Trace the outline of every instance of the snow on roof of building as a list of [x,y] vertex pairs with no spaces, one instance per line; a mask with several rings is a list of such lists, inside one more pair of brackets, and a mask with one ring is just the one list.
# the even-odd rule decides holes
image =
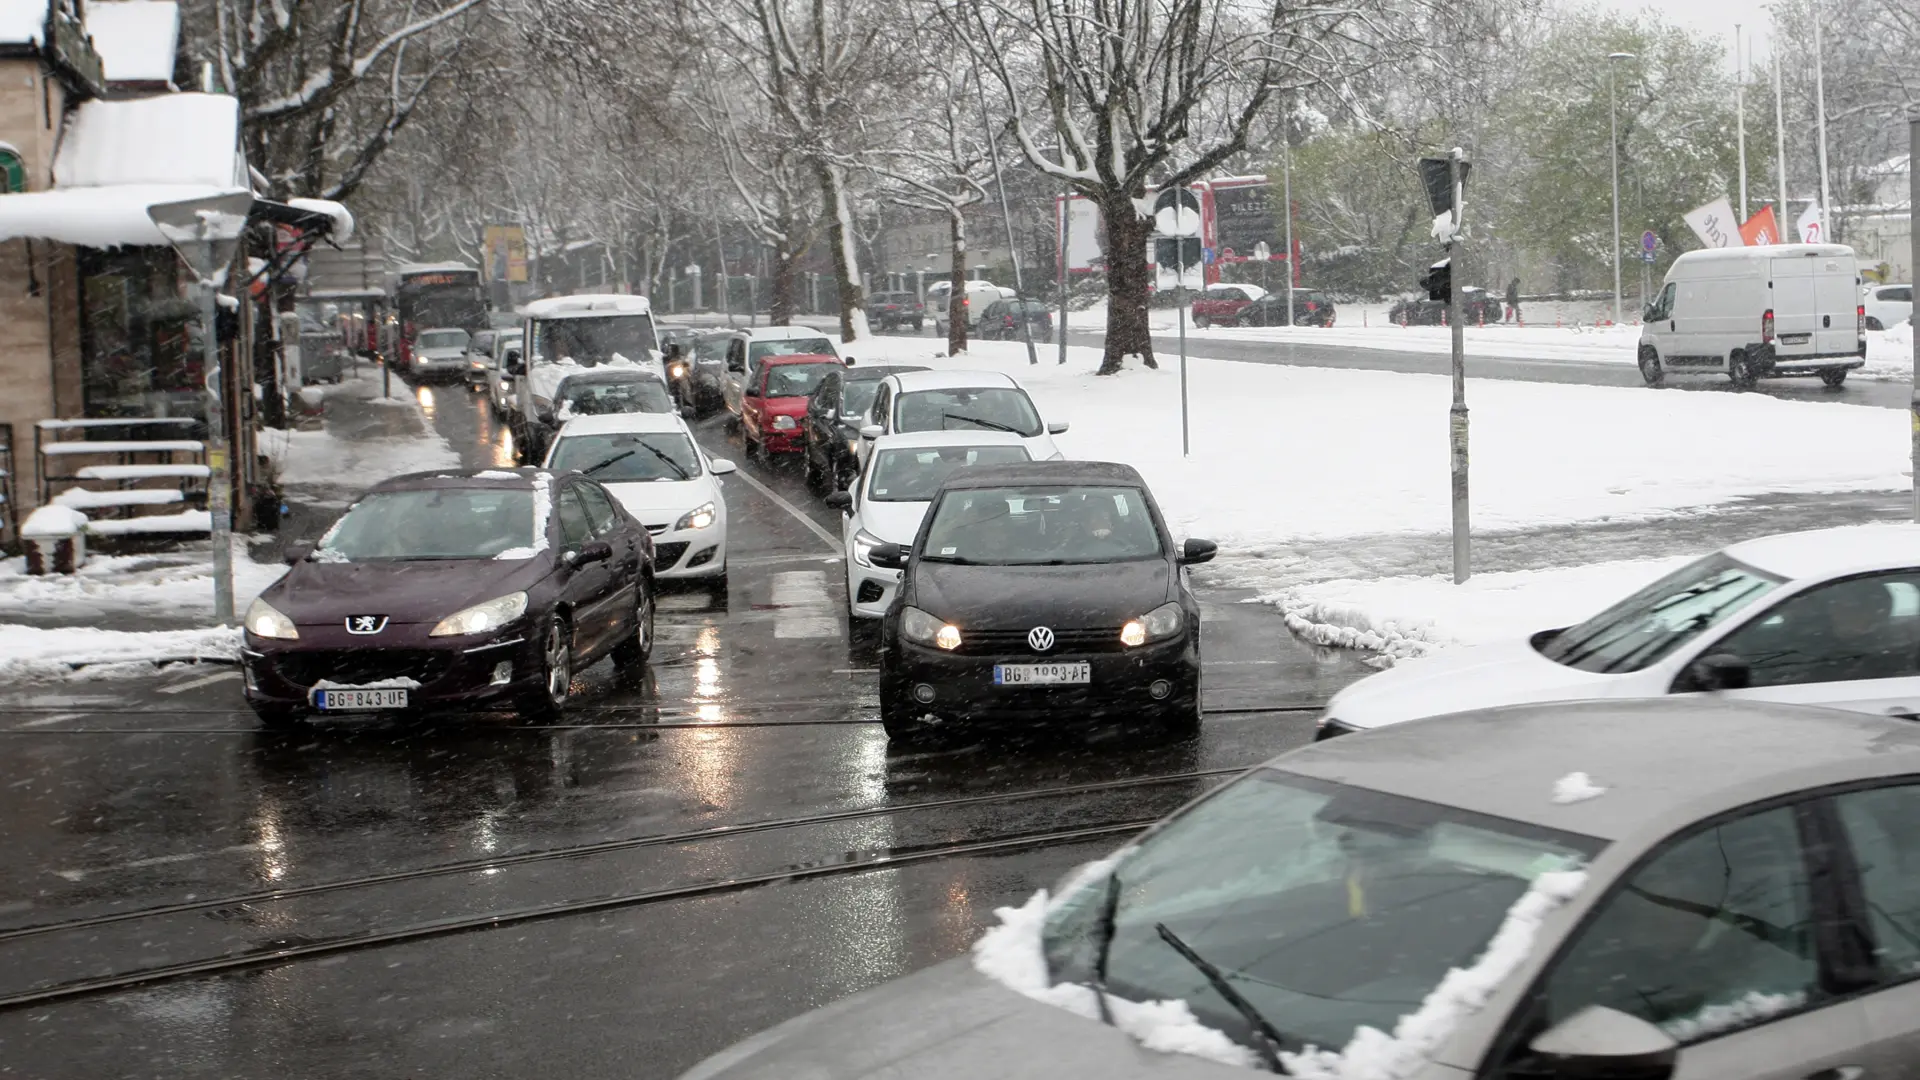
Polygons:
[[37,45],[42,41],[47,13],[47,4],[31,0],[0,0],[0,44],[30,44]]
[[85,6],[85,25],[102,60],[106,78],[112,82],[171,82],[175,70],[180,19],[178,4],[173,0],[93,0]]
[[161,246],[167,242],[146,214],[150,204],[212,197],[248,189],[246,166],[238,147],[239,119],[237,100],[227,95],[179,93],[129,100],[85,102],[76,110],[54,160],[55,190],[0,196],[0,239],[35,237],[92,247]]

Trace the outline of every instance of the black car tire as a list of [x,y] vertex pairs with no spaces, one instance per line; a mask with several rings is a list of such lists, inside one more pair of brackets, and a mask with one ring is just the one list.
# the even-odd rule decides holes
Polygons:
[[1197,693],[1191,698],[1178,701],[1162,714],[1161,727],[1170,734],[1182,737],[1190,737],[1198,734],[1201,728],[1202,716],[1199,697]]
[[708,580],[705,586],[710,596],[710,609],[718,611],[727,611],[730,606],[730,583],[729,572],[723,568],[721,574]]
[[1730,380],[1733,386],[1740,389],[1747,389],[1753,387],[1757,380],[1758,374],[1746,350],[1737,349],[1730,354],[1728,364]]
[[290,730],[304,726],[306,718],[305,712],[297,707],[279,704],[249,701],[249,705],[265,728],[278,731]]
[[890,740],[897,742],[907,742],[924,737],[929,729],[917,718],[915,704],[900,695],[889,693],[883,686],[880,696],[880,711],[882,725]]
[[826,473],[816,459],[816,455],[811,444],[804,453],[804,479],[808,491],[816,495],[823,495],[827,493]]
[[1844,383],[1848,375],[1849,369],[1842,367],[1822,368],[1819,373],[1821,380],[1826,387],[1833,388],[1840,388]]
[[911,324],[913,330],[917,333],[922,330],[923,323],[921,319],[914,319]]
[[1644,345],[1639,349],[1638,366],[1646,386],[1658,388],[1664,384],[1665,371],[1661,363],[1656,349],[1650,345]]
[[523,690],[516,701],[517,712],[523,720],[544,721],[558,717],[564,708],[570,689],[573,662],[569,626],[564,615],[557,613],[549,619],[541,634],[540,666],[537,681]]
[[1883,331],[1884,327],[1879,319],[1873,316],[1866,316],[1865,329],[1872,331]]
[[637,611],[636,628],[628,639],[615,646],[612,655],[616,668],[630,674],[644,670],[650,660],[655,638],[655,590],[651,579],[643,576],[636,583],[636,605]]

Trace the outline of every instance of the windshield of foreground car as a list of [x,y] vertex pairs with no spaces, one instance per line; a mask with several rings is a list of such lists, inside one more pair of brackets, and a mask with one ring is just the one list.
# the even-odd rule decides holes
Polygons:
[[964,388],[917,391],[900,395],[894,407],[894,431],[905,432],[978,429],[1011,431],[1025,437],[1034,437],[1043,433],[1040,419],[1025,391],[1012,388]]
[[454,329],[420,332],[415,347],[420,350],[465,349],[469,342],[469,336],[466,331]]
[[560,390],[560,408],[572,415],[597,415],[623,413],[645,413],[668,414],[677,410],[665,385],[653,378],[639,376],[633,379],[614,382],[568,380]]
[[796,364],[774,366],[767,369],[766,386],[766,396],[772,398],[810,396],[828,374],[844,370],[838,363]]
[[319,542],[315,561],[490,559],[507,550],[534,544],[534,502],[531,490],[519,488],[444,488],[425,490],[373,492],[354,504]]
[[1144,495],[1136,488],[1104,486],[1036,486],[1015,488],[959,489],[944,492],[936,505],[922,558],[927,561],[1001,565],[1032,565],[1111,562],[1160,557],[1163,551],[1159,533],[1146,507]]
[[[1250,1025],[1154,928],[1162,922],[1196,953],[1218,966],[1233,987],[1282,1035],[1285,1050],[1344,1048],[1361,1024],[1391,1033],[1399,1017],[1415,1011],[1450,969],[1471,967],[1511,908],[1541,873],[1582,866],[1604,846],[1596,839],[1266,768],[1231,784],[1152,834],[1114,869],[1120,882],[1106,966],[1109,991],[1133,1001],[1184,999],[1203,1023],[1254,1046]],[[1072,894],[1048,916],[1043,941],[1054,982],[1092,982],[1107,884],[1101,879]]]
[[962,446],[888,449],[876,456],[867,493],[871,500],[881,502],[930,501],[954,469],[969,465],[1000,464],[1030,461],[1030,456],[1023,445],[991,445],[970,447]]
[[558,471],[577,469],[603,483],[614,483],[687,480],[702,472],[697,453],[688,437],[676,432],[618,433],[563,436],[556,443],[548,463],[548,468]]
[[1689,564],[1637,592],[1595,616],[1554,636],[1539,648],[1543,656],[1567,666],[1590,672],[1615,673],[1639,671],[1663,659],[1677,648],[1780,586],[1783,580],[1718,553]]
[[533,362],[559,362],[569,359],[585,367],[611,361],[616,353],[632,363],[646,363],[657,347],[651,316],[646,314],[633,314],[549,319],[533,323],[535,336]]

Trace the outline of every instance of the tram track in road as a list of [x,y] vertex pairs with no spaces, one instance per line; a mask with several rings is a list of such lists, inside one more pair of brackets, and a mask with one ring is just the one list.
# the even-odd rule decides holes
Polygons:
[[[673,901],[829,874],[878,869],[930,859],[1074,842],[1140,830],[1211,783],[1253,766],[1234,766],[1012,791],[940,798],[545,849],[109,913],[0,930],[0,970],[28,974],[29,983],[0,991],[0,1010],[53,1002],[160,981],[278,964],[397,942],[541,919]],[[544,897],[553,884],[532,880],[499,888],[508,873],[570,863],[582,879],[608,875],[625,885],[625,870],[611,863],[582,874],[580,860],[609,860],[649,850],[669,853],[664,875],[654,875],[649,888],[603,888],[550,903],[521,903],[526,894]],[[449,907],[461,906],[478,882],[490,883],[487,893],[522,891],[482,911],[459,912],[395,927],[325,907],[305,917],[296,909],[301,902],[356,894],[380,910],[419,910],[418,886],[457,888]],[[952,820],[929,821],[902,832],[925,831],[925,838],[851,849],[832,827],[895,819],[938,812],[1007,812],[1022,803],[1041,804],[1060,800],[1059,810],[1031,804],[1024,811],[1029,827],[977,829],[955,839]],[[782,838],[764,854],[747,853],[736,866],[712,846],[790,830],[824,830],[803,842]],[[118,954],[157,960],[124,968],[113,961]],[[1155,797],[1150,790],[1176,785],[1194,787]],[[732,867],[726,873],[706,873],[716,865]],[[168,955],[177,946],[193,955]]]

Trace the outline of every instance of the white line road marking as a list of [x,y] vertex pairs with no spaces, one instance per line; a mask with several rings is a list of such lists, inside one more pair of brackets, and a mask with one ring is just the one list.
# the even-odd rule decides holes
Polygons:
[[209,675],[190,681],[159,688],[158,692],[166,694],[176,694],[225,680],[239,678],[240,672],[229,670]]
[[124,862],[89,870],[53,870],[53,874],[71,882],[78,882],[91,875],[196,861],[202,859],[234,855],[259,853],[264,847],[257,842],[204,851],[158,856]]
[[51,725],[78,718],[85,714],[79,713],[61,713],[22,722],[15,726],[21,729]]
[[774,574],[770,602],[775,608],[774,637],[778,639],[811,638],[838,636],[839,628],[834,605],[827,591],[825,572],[820,571],[793,571]]
[[878,672],[879,668],[854,668],[850,669],[834,669],[832,673],[845,675],[862,674],[870,674]]
[[743,469],[739,469],[733,475],[746,483],[804,525],[827,544],[828,548],[838,555],[842,550],[842,541],[766,485],[750,475]]

